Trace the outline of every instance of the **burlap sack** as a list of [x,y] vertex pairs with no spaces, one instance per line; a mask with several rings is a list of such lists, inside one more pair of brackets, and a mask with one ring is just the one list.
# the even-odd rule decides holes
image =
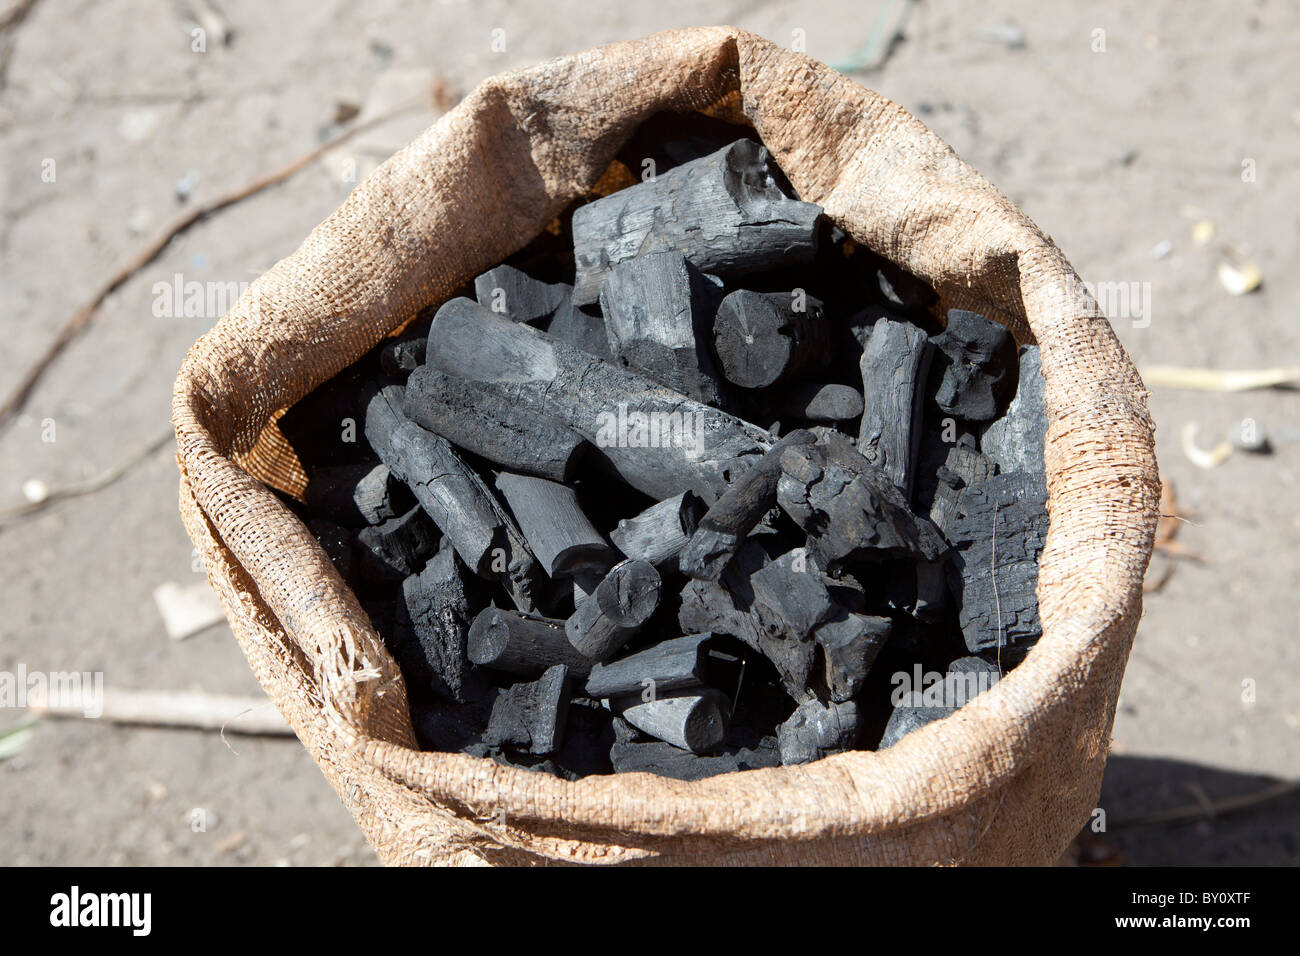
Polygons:
[[[700,28],[608,46],[490,79],[365,181],[295,252],[268,271],[187,355],[174,394],[182,516],[254,672],[386,863],[596,863],[1045,864],[1056,860],[1096,805],[1115,704],[1137,620],[1157,512],[1158,479],[1144,385],[1063,255],[1024,214],[907,111],[820,64],[733,28]],[[967,306],[993,316],[1041,346],[1050,420],[1046,456],[1051,524],[1038,581],[1044,635],[1023,665],[954,716],[918,731],[888,751],[847,753],[806,766],[749,771],[688,784],[644,774],[592,777],[574,783],[458,754],[417,751],[399,671],[352,595],[302,524],[262,484],[299,491],[303,476],[273,424],[278,414],[416,314],[527,243],[573,201],[588,195],[634,127],[663,109],[703,110],[754,126],[798,191],[856,239],[934,284],[947,306]]]

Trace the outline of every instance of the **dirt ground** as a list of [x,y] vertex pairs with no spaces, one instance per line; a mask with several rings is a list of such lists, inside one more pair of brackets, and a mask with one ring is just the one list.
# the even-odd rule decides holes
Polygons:
[[[438,79],[455,95],[495,72],[610,41],[702,22],[733,23],[836,63],[864,46],[883,1],[658,3],[342,2],[0,0],[0,391],[7,393],[77,307],[163,227],[188,209],[294,160],[332,133],[341,102],[374,115]],[[1085,281],[1138,291],[1114,323],[1136,363],[1239,368],[1300,364],[1300,94],[1300,6],[1277,2],[1196,3],[1152,0],[1083,5],[922,0],[885,67],[859,77],[916,113],[1053,235]],[[1300,771],[1300,508],[1300,391],[1272,390],[1225,394],[1152,388],[1160,463],[1188,517],[1177,540],[1201,559],[1180,561],[1163,590],[1149,596],[1124,686],[1104,794],[1108,844],[1130,864],[1300,863],[1300,793],[1217,814],[1214,801],[1255,793]],[[376,858],[298,742],[46,720],[0,768],[0,864],[371,864]],[[437,115],[427,110],[365,135],[285,182],[198,225],[108,298],[91,329],[52,368],[15,423],[0,430],[0,510],[20,501],[31,478],[61,489],[131,458],[167,430],[173,377],[188,347],[219,315],[177,317],[158,307],[157,282],[248,282],[288,252],[343,199],[353,182]],[[107,686],[260,694],[225,624],[180,642],[167,638],[152,592],[161,584],[201,581],[177,515],[173,452],[163,447],[108,487],[0,526],[0,671],[102,671]],[[1180,431],[1193,422],[1206,449],[1246,417],[1274,436],[1274,455],[1236,454],[1212,471],[1195,466],[1180,448]],[[1244,250],[1263,270],[1263,287],[1248,296],[1229,296],[1215,274],[1225,244]],[[1160,825],[1154,812],[1202,806],[1200,818]],[[1214,239],[1199,247],[1191,231],[1200,218],[1216,223]],[[0,710],[0,733],[19,724],[22,710]],[[195,21],[206,24],[206,51],[195,51]]]

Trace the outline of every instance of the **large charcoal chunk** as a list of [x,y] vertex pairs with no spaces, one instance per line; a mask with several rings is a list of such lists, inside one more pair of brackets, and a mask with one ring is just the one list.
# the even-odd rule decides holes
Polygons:
[[740,140],[713,153],[577,209],[572,220],[577,275],[573,295],[579,305],[596,301],[606,273],[616,264],[641,254],[679,250],[699,269],[725,278],[813,260],[816,253],[821,207],[788,198],[778,184],[777,171],[766,148],[748,140]]
[[543,323],[567,307],[570,299],[571,289],[568,285],[545,283],[533,278],[514,266],[502,264],[478,276],[475,281],[475,295],[480,305],[515,322],[531,324]]
[[867,460],[883,470],[906,499],[910,498],[922,420],[922,407],[933,348],[925,332],[910,323],[881,318],[875,324],[862,354],[860,368],[864,391],[864,411],[860,425],[858,449]]
[[505,746],[539,755],[551,754],[562,744],[569,697],[567,667],[556,665],[547,670],[536,682],[517,684],[499,694],[493,706],[488,726],[483,735],[483,742],[489,746]]
[[455,702],[465,702],[476,688],[467,654],[467,638],[472,612],[466,579],[453,548],[446,541],[421,572],[405,579],[396,607],[394,629],[397,657],[408,679],[414,677],[439,696]]
[[1005,327],[977,313],[955,309],[949,311],[946,330],[934,338],[934,343],[943,354],[942,375],[936,396],[939,407],[947,413],[971,422],[988,422],[999,415],[1015,392],[1017,361],[1014,340]]
[[1044,453],[1047,424],[1045,401],[1046,384],[1041,369],[1041,356],[1037,346],[1028,346],[1020,351],[1018,385],[1016,393],[1005,415],[989,424],[981,437],[981,450],[1004,472],[1020,471],[1039,474],[1045,473]]
[[777,734],[782,763],[787,766],[812,762],[825,756],[854,748],[862,727],[862,717],[856,703],[852,700],[827,704],[811,699],[800,705],[786,722],[780,724]]
[[677,251],[641,256],[617,264],[605,279],[600,298],[612,352],[619,363],[638,369],[651,379],[701,402],[717,405],[720,401],[718,374],[707,348],[721,292]]
[[741,289],[726,295],[718,309],[713,330],[713,345],[725,379],[743,388],[758,389],[790,382],[828,362],[830,333],[821,302],[802,291],[764,293]]
[[415,503],[409,491],[393,478],[386,465],[371,462],[318,468],[311,471],[304,499],[311,510],[331,520],[348,526],[376,525],[409,509]]
[[1042,476],[1020,472],[992,477],[962,493],[959,504],[960,514],[948,524],[948,535],[955,549],[950,555],[949,583],[960,605],[959,620],[967,648],[974,654],[1003,647],[1023,647],[1033,642],[1041,633],[1036,592],[1038,560],[1047,532],[1046,489]]
[[883,471],[870,463],[842,438],[828,435],[824,442],[787,448],[781,456],[781,475],[778,485],[778,501],[784,511],[808,533],[808,550],[824,569],[833,569],[846,559],[877,560],[900,558],[934,561],[946,550],[941,538],[929,524],[917,521],[897,487]]
[[376,582],[390,581],[396,583],[419,571],[427,559],[435,553],[439,542],[438,529],[418,505],[401,516],[389,519],[379,525],[365,528],[356,537],[363,549],[362,568],[367,577]]
[[925,432],[914,494],[914,507],[918,514],[927,515],[941,533],[945,533],[950,521],[958,512],[960,496],[965,489],[982,482],[993,476],[999,470],[995,463],[976,449],[974,437],[964,433],[953,442],[943,441],[943,429],[930,429]]

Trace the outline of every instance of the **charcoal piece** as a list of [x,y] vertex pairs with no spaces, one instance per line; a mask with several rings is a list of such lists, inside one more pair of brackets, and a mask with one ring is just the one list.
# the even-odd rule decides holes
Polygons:
[[356,542],[354,533],[332,521],[317,519],[308,522],[307,528],[320,545],[342,578],[351,584],[357,569]]
[[718,374],[708,350],[709,335],[721,296],[718,287],[703,276],[679,251],[640,256],[617,264],[605,278],[599,298],[613,355],[618,363],[635,368],[652,380],[700,402],[715,405],[720,403]]
[[567,668],[560,663],[549,668],[534,682],[517,684],[499,693],[493,705],[488,725],[483,734],[483,742],[490,746],[507,746],[533,754],[552,754],[562,742],[569,698],[568,690],[569,680]]
[[781,191],[775,166],[766,148],[746,139],[576,209],[572,218],[576,271],[573,299],[581,305],[595,301],[607,273],[617,263],[641,255],[678,249],[700,270],[726,278],[812,261],[817,251],[821,207],[791,199]]
[[781,457],[786,449],[811,444],[816,440],[814,434],[804,429],[783,436],[768,452],[734,480],[730,488],[709,508],[679,559],[680,569],[690,577],[706,580],[716,580],[747,536],[771,508],[777,504],[777,485],[781,472]]
[[954,660],[949,666],[945,678],[945,703],[955,708],[959,708],[979,694],[987,690],[999,681],[1002,675],[997,665],[978,656],[968,656]]
[[1037,474],[1044,474],[1044,452],[1047,423],[1045,404],[1045,380],[1042,374],[1040,352],[1036,346],[1027,346],[1020,351],[1017,390],[1005,414],[988,425],[980,439],[981,450],[1004,472],[1020,471]]
[[847,385],[833,384],[807,383],[792,386],[788,389],[772,396],[771,407],[781,418],[822,422],[850,421],[864,414],[864,398],[862,393]]
[[439,345],[430,354],[428,363],[450,374],[498,384],[522,417],[541,415],[561,422],[593,442],[601,459],[629,484],[658,501],[691,489],[711,501],[722,493],[732,472],[740,473],[751,458],[761,455],[770,444],[768,433],[727,414],[662,388],[639,374],[612,365],[527,326],[508,322],[466,299],[453,299],[439,309],[430,335]]
[[758,747],[726,747],[717,755],[698,755],[658,740],[616,739],[610,751],[610,757],[615,773],[646,772],[682,781],[694,781],[722,774],[746,770],[780,766],[780,757],[774,746]]
[[367,382],[359,401],[362,410],[364,437],[380,460],[388,467],[393,477],[400,481],[406,481],[397,452],[393,445],[393,439],[397,432],[407,421],[404,411],[405,385],[390,380]]
[[829,755],[853,749],[861,732],[862,719],[856,702],[851,700],[826,704],[815,700],[803,702],[788,719],[777,728],[777,738],[782,764],[787,766],[808,763]]
[[407,382],[404,398],[404,413],[410,420],[461,448],[511,470],[563,482],[571,480],[586,446],[584,439],[565,425],[540,415],[520,415],[511,396],[489,383],[450,375],[426,364],[413,372]]
[[603,317],[595,307],[585,307],[570,303],[568,307],[558,311],[546,327],[547,334],[570,346],[610,362],[615,361]]
[[987,422],[998,416],[1015,393],[1017,369],[1016,347],[1013,338],[1005,327],[977,313],[954,309],[949,311],[947,328],[932,340],[943,356],[940,365],[942,373],[935,399],[941,410],[969,422]]
[[388,438],[389,467],[407,483],[417,500],[452,543],[465,565],[478,575],[503,581],[519,611],[533,611],[540,591],[541,570],[514,520],[508,515],[481,478],[464,463],[446,440],[410,422],[404,422]]
[[958,512],[959,500],[963,490],[993,476],[998,470],[995,463],[976,449],[972,436],[964,435],[956,442],[943,441],[943,429],[927,429],[924,434],[917,480],[914,490],[914,507],[918,514],[927,515],[941,533],[945,533],[949,523]]
[[828,362],[830,333],[821,302],[800,289],[793,292],[764,293],[741,289],[728,294],[718,307],[713,329],[713,344],[722,375],[730,382],[743,388],[758,389],[790,382]]
[[943,540],[929,523],[916,521],[896,486],[882,470],[866,461],[845,439],[832,435],[815,445],[802,445],[786,449],[781,457],[781,476],[778,483],[778,500],[783,510],[808,534],[808,550],[824,570],[832,570],[846,559],[877,560],[896,558],[937,561],[946,550]]
[[387,466],[371,462],[323,467],[311,470],[304,498],[309,509],[341,524],[353,526],[378,524],[408,510],[415,503],[408,490],[393,478]]
[[855,697],[861,688],[873,663],[892,632],[893,622],[889,618],[844,611],[821,624],[814,633],[814,639],[822,650],[825,663],[825,683],[832,701],[839,703]]
[[993,477],[964,491],[959,501],[960,514],[949,523],[947,532],[954,549],[949,556],[949,584],[960,607],[959,622],[967,647],[973,654],[1005,647],[1026,647],[1041,634],[1036,591],[1039,558],[1048,528],[1044,477],[1018,472]]
[[591,523],[579,505],[576,494],[571,487],[538,477],[501,472],[496,476],[495,484],[506,500],[530,548],[550,577],[571,576],[580,572],[605,572],[616,562],[615,550]]
[[877,750],[882,750],[894,745],[906,735],[928,724],[946,717],[955,712],[955,708],[939,705],[925,705],[923,692],[915,691],[906,695],[891,714]]
[[778,632],[795,641],[802,641],[810,637],[815,627],[835,615],[837,609],[818,566],[801,547],[785,554],[753,572],[748,580],[753,603],[768,630]]
[[715,690],[694,688],[652,696],[648,701],[637,695],[624,699],[610,701],[611,709],[627,722],[645,734],[696,754],[714,753],[722,744],[727,734],[731,705],[726,696]]
[[925,386],[933,354],[933,347],[924,331],[912,324],[883,318],[876,322],[861,357],[860,367],[864,390],[864,410],[859,430],[858,451],[871,463],[882,469],[907,501],[911,499],[914,467],[919,446]]
[[533,278],[514,266],[502,264],[480,275],[475,280],[475,292],[478,303],[484,307],[515,322],[533,324],[544,322],[568,306],[571,290],[567,285],[545,283]]
[[358,533],[357,540],[363,549],[362,572],[372,581],[397,583],[418,572],[436,551],[439,543],[438,530],[419,506],[412,508],[404,514],[387,520],[378,525],[365,528]]
[[535,677],[556,664],[564,664],[573,675],[584,676],[590,671],[593,662],[574,649],[566,636],[563,621],[556,621],[489,606],[478,614],[469,628],[467,645],[468,657],[472,663],[503,672],[526,677]]
[[625,560],[612,568],[586,600],[580,603],[564,626],[569,641],[578,652],[592,661],[607,662],[647,621],[659,605],[662,585],[660,575],[653,565],[643,561]]
[[423,364],[428,340],[424,337],[414,337],[389,344],[384,346],[380,354],[380,364],[384,374],[403,381],[412,372]]
[[709,648],[714,636],[710,633],[701,633],[662,641],[646,649],[603,664],[593,666],[585,686],[585,693],[592,698],[613,698],[642,693],[658,694],[704,685],[709,674]]
[[773,608],[757,601],[751,577],[771,562],[762,544],[752,536],[741,547],[718,581],[691,580],[682,592],[678,620],[679,626],[687,633],[709,631],[734,637],[762,655],[773,665],[786,692],[798,702],[812,695],[809,685],[816,655],[816,644],[805,634],[790,633],[788,621],[783,619],[779,608]]
[[480,690],[473,678],[467,652],[467,638],[471,617],[470,591],[453,548],[446,541],[422,571],[405,578],[397,604],[393,630],[396,656],[408,681],[418,681],[439,696],[461,704]]
[[705,509],[701,500],[688,491],[674,497],[657,503],[634,517],[621,520],[610,536],[614,544],[626,557],[645,561],[659,568],[675,567],[679,556],[696,530],[699,520]]

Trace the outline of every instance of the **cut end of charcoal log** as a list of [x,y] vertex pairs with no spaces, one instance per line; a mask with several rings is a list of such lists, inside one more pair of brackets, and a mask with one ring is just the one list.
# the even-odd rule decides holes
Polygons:
[[764,388],[793,380],[802,373],[827,361],[829,334],[821,303],[801,290],[784,293],[762,293],[738,289],[723,299],[714,322],[713,343],[723,376],[731,383],[747,389]]
[[588,598],[577,606],[565,626],[565,632],[572,647],[591,661],[607,661],[647,622],[659,605],[662,587],[660,575],[653,565],[640,560],[626,560],[612,568]]
[[643,732],[672,745],[696,754],[705,754],[715,752],[726,738],[730,704],[724,695],[716,691],[708,691],[698,694],[687,691],[676,695],[657,697],[648,701],[638,699],[627,705],[614,705],[623,719]]

